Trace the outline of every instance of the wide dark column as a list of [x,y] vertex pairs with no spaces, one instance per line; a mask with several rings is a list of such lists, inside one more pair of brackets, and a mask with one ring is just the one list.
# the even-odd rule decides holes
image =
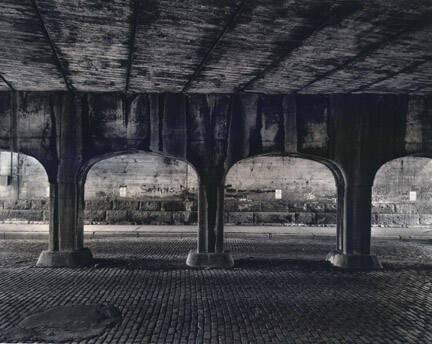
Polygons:
[[49,246],[48,250],[42,252],[37,263],[38,266],[70,266],[89,265],[92,260],[91,252],[83,246],[83,224],[84,194],[84,185],[79,178],[79,172],[82,165],[82,141],[79,105],[73,94],[57,98],[53,108],[55,112],[57,128],[56,136],[57,158],[57,166],[54,170],[56,175],[50,175],[50,221]]
[[232,257],[228,252],[224,252],[224,178],[222,176],[210,178],[199,177],[199,191],[198,216],[199,224],[197,250],[191,250],[186,261],[187,265],[193,267],[203,267],[224,268],[231,267],[235,264]]
[[337,267],[349,269],[376,269],[382,267],[376,256],[370,254],[371,240],[371,201],[372,183],[363,183],[359,184],[349,179],[345,184],[343,196],[343,217],[342,230],[338,230],[337,250],[328,254],[327,259],[331,264]]
[[50,196],[51,211],[49,241],[49,249],[41,253],[37,263],[38,266],[70,266],[70,267],[90,264],[92,260],[92,255],[89,249],[83,247],[83,222],[79,219],[82,217],[83,207],[81,200],[83,191],[82,186],[77,183],[68,183],[60,182],[50,184],[51,189]]

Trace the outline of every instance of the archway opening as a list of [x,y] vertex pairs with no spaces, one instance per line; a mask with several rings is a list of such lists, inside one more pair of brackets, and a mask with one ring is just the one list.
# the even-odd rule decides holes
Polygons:
[[243,160],[239,162],[231,168],[226,177],[225,210],[226,223],[239,225],[320,226],[336,227],[337,215],[337,190],[334,176],[328,167],[322,164],[308,159],[294,157],[268,156],[260,156]]
[[[48,177],[44,167],[36,158],[24,154],[5,151],[0,151],[0,223],[9,224],[40,224],[49,222],[49,186]],[[24,229],[20,226],[20,230]]]
[[195,170],[188,164],[180,160],[151,153],[141,152],[118,155],[102,160],[93,165],[87,175],[85,187],[85,224],[122,225],[191,225],[197,223],[197,176]]
[[408,228],[432,226],[432,184],[431,180],[432,170],[432,159],[423,157],[415,157],[407,156],[390,161],[383,165],[376,174],[372,191],[372,223],[374,227],[394,229],[399,228]]

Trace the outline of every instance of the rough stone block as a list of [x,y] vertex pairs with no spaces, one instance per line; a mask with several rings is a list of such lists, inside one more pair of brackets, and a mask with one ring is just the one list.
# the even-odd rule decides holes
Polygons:
[[174,211],[176,212],[172,212],[172,220],[173,224],[180,225],[185,223],[185,212],[181,211]]
[[418,202],[417,201],[416,206],[418,213],[423,214],[432,214],[432,202],[428,201],[426,202]]
[[89,200],[85,202],[85,209],[90,210],[96,210],[94,211],[101,210],[112,210],[113,208],[113,201],[111,200],[106,199],[102,199],[100,200]]
[[109,210],[107,211],[106,212],[106,219],[107,223],[111,224],[130,223],[130,217],[127,210]]
[[159,201],[140,201],[139,205],[139,209],[141,210],[148,211],[159,211],[161,208],[161,202]]
[[271,212],[262,212],[260,213],[255,213],[255,222],[260,224],[271,223],[278,223],[282,224],[287,223],[294,223],[295,221],[295,214],[293,213]]
[[172,216],[172,212],[158,211],[130,211],[129,217],[129,221],[136,224],[151,224],[155,225],[162,224],[172,224],[173,222]]
[[286,212],[290,211],[291,207],[291,202],[290,202],[286,200],[272,200],[270,201],[262,201],[261,203],[262,211],[265,212]]
[[419,224],[420,220],[419,215],[417,214],[377,214],[377,224],[381,224],[385,226],[389,226],[396,225],[401,226],[414,225]]
[[48,210],[44,210],[42,211],[43,221],[45,222],[49,222],[50,220],[50,211]]
[[297,201],[295,202],[290,202],[289,205],[289,210],[292,212],[302,212],[309,211],[308,207],[308,203],[307,202],[303,202]]
[[30,200],[31,204],[31,209],[36,210],[49,210],[49,200],[47,199],[33,199],[35,200]]
[[129,200],[125,200],[115,199],[113,202],[113,210],[138,210],[139,204],[139,202],[137,201]]
[[238,211],[238,200],[236,199],[225,199],[224,204],[224,210],[227,212],[233,212]]
[[84,212],[85,218],[85,220],[89,221],[90,223],[93,222],[103,223],[106,222],[106,211],[104,210],[87,210],[87,208]]
[[419,220],[420,224],[425,225],[432,225],[432,214],[420,214],[420,216]]
[[187,211],[185,212],[184,221],[185,221],[184,224],[194,224],[198,223],[198,212],[196,211]]
[[317,213],[316,216],[316,224],[336,224],[337,222],[337,217],[336,213]]
[[306,212],[302,212],[300,213],[296,213],[295,216],[295,223],[302,224],[310,225],[316,223],[316,214],[314,213]]
[[228,218],[229,220],[229,212],[225,211],[224,214],[224,224],[229,223]]
[[398,214],[418,214],[418,212],[417,207],[415,203],[403,203],[399,204],[395,204],[395,212]]
[[[142,225],[140,224],[150,224],[151,222],[151,220],[149,216],[149,212],[148,211],[132,210],[130,211],[128,211],[128,219],[130,223]],[[155,223],[158,224],[158,223],[159,222]]]
[[176,200],[172,201],[163,201],[162,204],[162,210],[169,211],[183,211],[185,210],[185,206],[184,201],[179,200]]
[[321,212],[325,212],[326,208],[326,204],[322,202],[308,202],[306,205],[308,211],[317,213]]
[[381,214],[391,214],[395,213],[395,204],[393,203],[373,203],[372,206],[372,213]]
[[185,201],[185,207],[186,211],[197,211],[198,209],[198,201],[195,199],[190,199],[187,201]]
[[175,224],[181,225],[186,224],[192,224],[197,223],[198,219],[198,214],[197,212],[185,211],[179,211],[175,212],[172,212],[172,222]]
[[173,212],[161,211],[159,212],[148,212],[148,217],[151,219],[155,219],[154,221],[152,220],[151,224],[172,224],[173,222]]
[[4,203],[4,209],[19,210],[29,210],[32,208],[32,204],[30,200],[5,200]]
[[329,202],[325,203],[325,212],[337,212],[337,203],[335,202]]
[[22,221],[39,222],[43,221],[43,211],[23,210],[4,210],[0,211],[0,221]]
[[254,223],[254,213],[250,212],[229,212],[227,221],[228,223],[239,224],[250,224]]
[[243,212],[255,212],[261,211],[261,202],[259,201],[254,200],[242,199],[243,200],[239,200],[238,203],[237,208],[238,206],[238,211]]

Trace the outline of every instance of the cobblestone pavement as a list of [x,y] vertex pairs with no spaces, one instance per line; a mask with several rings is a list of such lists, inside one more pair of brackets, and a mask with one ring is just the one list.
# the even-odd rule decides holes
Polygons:
[[229,270],[198,270],[185,267],[186,252],[195,247],[194,237],[150,237],[140,237],[87,239],[87,245],[97,259],[93,267],[75,269],[53,268],[36,268],[34,264],[41,250],[46,248],[46,240],[1,240],[0,281],[0,343],[9,341],[3,334],[28,315],[61,305],[80,304],[114,305],[122,312],[123,320],[100,336],[79,343],[411,343],[432,343],[432,240],[405,241],[384,239],[374,239],[374,249],[384,264],[384,270],[372,272],[345,272],[329,267],[323,258],[334,246],[334,238],[320,237],[316,239],[284,236],[270,238],[255,236],[229,237],[226,244],[236,259],[236,267]]

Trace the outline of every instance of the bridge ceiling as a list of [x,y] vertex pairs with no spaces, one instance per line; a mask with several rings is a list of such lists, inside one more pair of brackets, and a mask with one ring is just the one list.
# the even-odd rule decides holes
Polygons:
[[27,90],[31,91],[76,89],[80,91],[228,93],[235,92],[285,93],[348,93],[352,92],[426,94],[432,94],[432,0],[192,0],[91,0],[1,0],[0,5],[0,90]]

